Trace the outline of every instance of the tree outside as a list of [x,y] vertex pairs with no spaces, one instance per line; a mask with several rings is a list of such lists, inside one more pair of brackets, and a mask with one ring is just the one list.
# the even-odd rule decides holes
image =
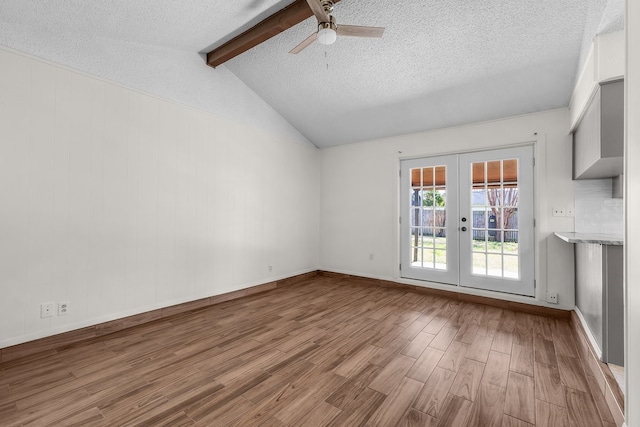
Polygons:
[[446,210],[445,212],[446,202],[445,196],[442,191],[435,190],[431,190],[423,193],[424,195],[422,202],[424,207],[429,207],[436,208],[431,211],[431,215],[433,215],[433,226],[439,229],[436,234],[435,230],[433,234],[441,237],[445,235],[444,227],[446,226]]
[[492,215],[494,215],[496,219],[496,240],[502,241],[502,232],[499,230],[506,229],[518,228],[513,226],[513,222],[517,217],[518,193],[518,187],[505,187],[503,188],[491,188],[487,189],[487,195],[488,203],[491,209]]

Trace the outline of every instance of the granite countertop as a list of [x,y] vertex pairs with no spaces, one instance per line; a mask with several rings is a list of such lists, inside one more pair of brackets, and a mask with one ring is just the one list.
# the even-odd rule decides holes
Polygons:
[[594,233],[557,232],[555,231],[555,236],[568,243],[590,243],[608,245],[624,245],[624,237],[621,235],[610,235]]

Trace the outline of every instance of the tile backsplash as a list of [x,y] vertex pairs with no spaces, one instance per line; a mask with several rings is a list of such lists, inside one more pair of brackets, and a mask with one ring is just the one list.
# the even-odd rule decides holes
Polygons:
[[575,231],[582,233],[597,233],[619,235],[623,235],[623,198],[612,198],[612,179],[599,179],[595,180],[575,180]]

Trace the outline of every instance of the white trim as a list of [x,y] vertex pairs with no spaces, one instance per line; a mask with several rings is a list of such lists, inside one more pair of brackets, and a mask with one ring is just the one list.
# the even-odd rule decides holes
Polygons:
[[454,151],[447,151],[408,156],[401,156],[402,152],[398,152],[397,160],[401,162],[406,160],[423,159],[434,157],[453,155],[460,155],[474,153],[480,153],[488,151],[492,151],[506,149],[533,146],[538,142],[540,138],[536,132],[531,139],[527,139],[517,143],[508,144],[491,146],[492,147],[483,147],[476,149],[470,149]]
[[[546,301],[546,293],[548,289],[547,270],[547,239],[542,234],[543,230],[548,230],[547,221],[547,214],[550,210],[548,206],[546,173],[547,161],[547,143],[546,134],[537,132],[533,135],[537,138],[534,143],[534,155],[535,163],[533,172],[534,186],[534,213],[535,225],[534,229],[535,259],[535,275],[536,285],[535,296],[537,300]],[[573,297],[572,300],[564,302],[570,304],[565,307],[572,307],[575,303]]]

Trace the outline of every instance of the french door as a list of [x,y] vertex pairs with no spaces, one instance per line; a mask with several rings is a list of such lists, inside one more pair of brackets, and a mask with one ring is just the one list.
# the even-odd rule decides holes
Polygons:
[[401,161],[401,273],[403,277],[530,296],[534,294],[533,148],[529,146]]

